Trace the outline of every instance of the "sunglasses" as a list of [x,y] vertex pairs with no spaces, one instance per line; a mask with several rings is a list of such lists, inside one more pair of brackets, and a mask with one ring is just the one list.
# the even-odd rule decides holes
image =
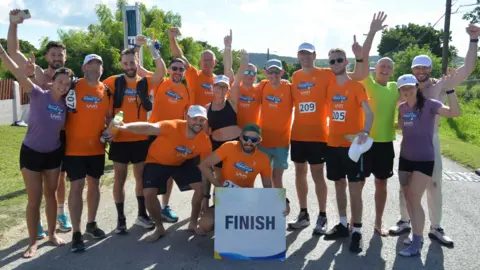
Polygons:
[[338,59],[333,59],[329,60],[329,64],[332,65],[334,65],[336,63],[341,63],[345,60],[342,58],[336,58]]
[[279,70],[270,70],[266,72],[270,75],[274,75],[272,74],[277,75],[281,73],[281,71]]
[[247,70],[245,70],[244,72],[244,76],[245,75],[255,76],[256,74],[256,72]]
[[245,135],[242,136],[242,137],[245,142],[250,141],[254,144],[257,143],[258,143],[259,139],[259,138],[252,137]]
[[177,67],[174,66],[170,68],[175,72],[180,71],[178,72],[183,72],[186,70],[182,67]]

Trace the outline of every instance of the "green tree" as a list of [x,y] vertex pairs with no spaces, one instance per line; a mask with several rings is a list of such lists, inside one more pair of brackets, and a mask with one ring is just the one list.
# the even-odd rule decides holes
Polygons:
[[392,58],[395,63],[395,65],[392,79],[395,81],[402,75],[407,74],[412,74],[411,64],[415,56],[423,54],[429,56],[432,60],[432,71],[430,75],[433,78],[439,78],[441,75],[441,59],[432,53],[425,47],[421,48],[415,44],[409,46],[404,50],[395,53]]
[[[443,30],[437,30],[430,26],[424,26],[410,23],[407,25],[398,25],[394,28],[391,28],[383,31],[380,43],[378,46],[378,53],[382,56],[392,57],[393,54],[404,49],[413,44],[418,46],[420,48],[425,48],[431,51],[435,56],[442,57]],[[450,46],[449,51],[449,60],[457,53],[455,46]],[[451,40],[451,34],[450,36],[450,42]]]
[[[21,40],[19,40],[19,47],[21,52],[28,56],[32,52],[36,54],[37,54],[37,50],[32,44],[27,41]],[[14,78],[13,74],[11,74],[3,64],[4,63],[0,63],[0,79],[7,79]],[[0,38],[0,43],[5,50],[7,50],[7,40],[3,38]]]
[[[476,6],[474,9],[469,12],[465,13],[462,18],[463,19],[468,21],[473,24],[476,24],[480,22],[480,6]],[[480,4],[480,0],[477,0],[477,4]]]

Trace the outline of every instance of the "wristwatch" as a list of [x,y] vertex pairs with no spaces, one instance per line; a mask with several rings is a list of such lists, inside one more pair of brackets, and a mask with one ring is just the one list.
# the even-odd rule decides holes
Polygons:
[[455,93],[455,89],[450,89],[452,90],[447,90],[446,93],[448,95]]
[[211,195],[210,194],[206,194],[205,193],[204,198],[210,199],[211,197]]
[[356,59],[356,62],[363,62],[363,58],[359,59]]

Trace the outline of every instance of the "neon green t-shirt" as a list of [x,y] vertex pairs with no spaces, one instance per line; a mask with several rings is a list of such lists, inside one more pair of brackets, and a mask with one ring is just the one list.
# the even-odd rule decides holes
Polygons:
[[388,82],[386,86],[377,83],[370,75],[362,82],[365,87],[369,97],[369,103],[374,115],[373,125],[371,131],[371,136],[375,142],[390,142],[396,140],[396,135],[394,123],[395,123],[395,114],[397,101],[399,97],[399,93],[397,89],[397,82]]

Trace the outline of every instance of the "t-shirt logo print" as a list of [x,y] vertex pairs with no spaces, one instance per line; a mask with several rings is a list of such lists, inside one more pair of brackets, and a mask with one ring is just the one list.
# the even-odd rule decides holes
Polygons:
[[128,102],[135,102],[137,101],[136,97],[137,93],[137,91],[133,89],[126,89],[124,93],[124,94],[127,98]]
[[174,104],[178,103],[178,100],[182,100],[184,98],[178,94],[174,91],[173,90],[169,90],[164,93],[170,98],[168,99],[170,103],[174,103]]
[[234,167],[241,171],[245,173],[249,173],[253,172],[253,169],[248,166],[248,165],[243,162],[239,161],[237,161],[234,165]]
[[50,104],[47,106],[47,110],[51,112],[50,114],[50,118],[54,120],[62,120],[61,114],[65,111],[58,106],[54,104]]
[[86,107],[89,108],[96,109],[98,108],[98,104],[96,103],[100,103],[102,99],[95,96],[89,95],[87,95],[82,98],[83,103],[84,102],[87,103]]
[[177,146],[175,149],[177,153],[177,156],[180,156],[185,157],[192,154],[193,152],[190,150],[185,146]]
[[405,127],[409,126],[413,126],[413,120],[418,118],[418,114],[413,112],[408,112],[403,115],[403,117],[404,123],[403,123]]
[[239,100],[245,102],[249,103],[254,101],[255,100],[254,98],[243,95],[242,94],[239,98]]
[[342,102],[347,100],[349,99],[345,96],[339,95],[341,94],[335,94],[337,95],[333,96],[332,101],[335,102]]

